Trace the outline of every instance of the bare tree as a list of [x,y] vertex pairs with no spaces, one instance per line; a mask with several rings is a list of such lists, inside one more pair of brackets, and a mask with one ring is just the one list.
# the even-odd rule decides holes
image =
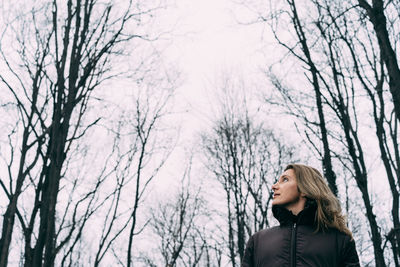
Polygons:
[[[287,9],[280,10],[264,20],[270,22],[278,42],[306,68],[305,75],[315,95],[316,105],[308,105],[278,80],[274,78],[273,83],[283,97],[285,106],[291,106],[291,113],[297,117],[302,118],[307,129],[306,138],[318,152],[320,146],[313,141],[311,137],[317,137],[326,153],[326,142],[335,148],[330,152],[348,171],[354,177],[361,194],[371,232],[371,241],[373,245],[376,266],[386,266],[382,242],[384,238],[374,213],[368,186],[368,175],[366,146],[360,133],[361,121],[370,121],[374,124],[376,131],[376,139],[393,197],[392,214],[394,227],[391,231],[392,249],[396,266],[398,266],[398,245],[395,241],[399,208],[398,203],[398,191],[396,187],[396,180],[393,174],[397,171],[398,137],[397,122],[395,116],[395,99],[391,104],[385,91],[386,73],[383,67],[385,63],[382,47],[377,44],[375,38],[366,25],[358,6],[350,1],[314,1],[299,4],[295,1],[286,1]],[[293,39],[282,39],[277,30],[278,20],[285,20],[284,14],[292,26]],[[323,113],[332,126],[328,132],[320,127],[322,121],[319,115],[319,122],[311,121],[313,107]],[[368,103],[368,97],[372,107],[372,117],[366,115],[362,103]],[[328,138],[324,138],[324,132],[328,134]]]
[[[398,61],[399,59],[395,51],[396,50],[394,41],[398,41],[390,38],[391,32],[396,39],[398,34],[394,26],[398,20],[398,3],[394,1],[387,1],[387,3],[382,0],[373,0],[371,4],[364,0],[358,0],[359,7],[364,10],[373,26],[379,46],[382,58],[383,61],[387,70],[387,75],[389,80],[388,84],[392,96],[394,107],[394,111],[398,120],[400,121],[400,70]],[[391,18],[393,13],[395,14],[393,20]]]
[[[393,227],[387,235],[391,243],[395,266],[399,266],[399,234],[398,230],[400,226],[399,221],[399,192],[396,184],[399,180],[399,173],[397,172],[400,161],[399,160],[398,132],[397,128],[398,122],[396,119],[395,103],[390,103],[385,88],[385,76],[390,75],[384,71],[384,54],[373,50],[374,38],[370,32],[366,32],[364,41],[349,35],[348,31],[340,27],[335,15],[331,12],[330,7],[325,7],[334,27],[335,33],[339,36],[343,43],[343,47],[348,50],[352,60],[352,70],[339,66],[340,71],[350,73],[355,72],[358,80],[368,96],[370,101],[377,142],[379,146],[380,156],[386,173],[392,196],[392,207],[391,211],[393,220]],[[330,48],[332,62],[334,59],[333,52],[338,50],[334,43],[332,33],[325,30],[327,25],[319,27],[325,39],[329,38],[328,45]],[[333,73],[338,73],[337,67],[333,65]],[[366,73],[373,73],[370,78]]]
[[235,99],[235,95],[229,95],[230,102],[224,103],[220,116],[214,122],[211,130],[202,134],[202,144],[206,157],[205,165],[222,187],[225,196],[226,214],[224,219],[227,229],[225,236],[230,261],[233,266],[238,266],[243,255],[247,239],[253,233],[269,226],[268,212],[272,195],[271,187],[275,180],[281,172],[284,164],[294,160],[294,148],[281,142],[275,134],[261,123],[257,123],[255,119],[249,115],[246,100],[242,99]]
[[[146,190],[164,164],[175,145],[176,140],[174,136],[176,129],[163,125],[163,119],[168,113],[169,101],[172,96],[174,83],[167,83],[171,88],[163,87],[161,82],[153,84],[162,88],[150,88],[151,80],[157,80],[155,76],[150,76],[142,83],[147,87],[139,87],[136,92],[132,111],[127,114],[119,123],[120,125],[115,132],[116,152],[113,156],[115,160],[112,164],[115,184],[111,186],[110,199],[102,228],[102,232],[95,258],[95,266],[99,265],[108,251],[116,246],[124,246],[126,255],[126,265],[130,266],[133,262],[134,237],[143,231],[144,227],[149,223],[148,219],[141,225],[144,216],[139,216],[138,211],[146,195]],[[125,242],[116,242],[123,234]],[[115,257],[121,257],[118,253]]]
[[[95,185],[76,202],[69,201],[59,219],[57,215],[57,206],[64,179],[68,179],[68,166],[79,139],[83,137],[91,127],[98,124],[100,117],[86,118],[93,96],[105,81],[121,74],[124,70],[114,68],[112,62],[124,53],[124,44],[136,39],[146,39],[150,37],[139,28],[141,19],[153,13],[159,6],[151,7],[132,1],[120,2],[117,7],[113,2],[99,3],[95,1],[55,1],[27,4],[27,12],[19,14],[4,27],[0,51],[3,65],[8,70],[0,75],[0,80],[9,97],[9,111],[17,115],[18,119],[9,135],[9,153],[6,158],[6,165],[8,172],[8,181],[2,176],[0,184],[9,202],[2,221],[2,232],[0,242],[0,266],[6,266],[15,228],[16,216],[22,229],[25,244],[24,261],[25,266],[53,266],[58,252],[67,244],[72,244],[60,262],[64,263],[72,254],[74,246],[79,243],[84,226],[93,213],[100,207],[102,202],[97,200],[97,191],[109,174],[104,171],[99,177]],[[139,169],[135,177],[140,177],[140,171],[145,164],[144,160],[151,132],[166,102],[162,99],[155,113],[150,115],[148,106],[142,107],[143,102],[137,103],[136,133],[141,145],[140,162],[135,166]],[[132,212],[129,220],[132,238],[136,226],[135,221],[138,202],[143,193],[143,184],[137,179],[136,194],[133,200]],[[29,208],[19,204],[22,195],[31,201]],[[130,238],[127,264],[130,265],[129,254],[133,244]],[[15,39],[14,46],[6,42]],[[117,188],[110,198],[119,192]]]
[[158,246],[158,250],[161,255],[163,266],[201,266],[210,265],[212,261],[206,257],[206,251],[208,244],[205,228],[209,217],[206,210],[206,201],[203,199],[201,189],[195,189],[195,186],[191,184],[191,162],[186,169],[181,182],[181,187],[170,201],[163,199],[162,203],[159,203],[157,207],[151,210],[152,218],[150,223],[153,229],[155,234],[160,241]]

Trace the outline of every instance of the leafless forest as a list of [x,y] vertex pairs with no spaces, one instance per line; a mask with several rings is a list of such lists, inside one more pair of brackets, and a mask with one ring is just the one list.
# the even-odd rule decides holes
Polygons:
[[[277,224],[271,214],[271,186],[286,164],[293,162],[311,164],[323,171],[330,187],[340,200],[350,228],[353,232],[362,266],[400,266],[400,129],[400,0],[278,0],[231,1],[252,16],[237,22],[241,27],[262,24],[268,33],[269,50],[263,52],[275,55],[276,62],[266,61],[259,69],[262,85],[257,88],[259,107],[254,107],[246,96],[246,85],[227,73],[215,85],[216,98],[210,105],[216,110],[206,127],[197,129],[190,143],[182,143],[174,101],[177,89],[186,82],[181,77],[182,70],[164,62],[158,43],[174,38],[173,29],[164,29],[154,21],[174,7],[172,2],[135,0],[116,1],[74,0],[44,0],[40,1],[2,1],[0,24],[0,214],[0,266],[239,266],[248,237],[258,230]],[[281,119],[291,124],[291,131],[284,133],[269,123]],[[179,158],[170,156],[182,145],[187,153]],[[165,171],[179,165],[181,172]]]

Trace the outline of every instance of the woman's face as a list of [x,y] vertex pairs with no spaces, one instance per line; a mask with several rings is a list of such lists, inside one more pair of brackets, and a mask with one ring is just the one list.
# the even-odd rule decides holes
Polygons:
[[295,210],[304,208],[304,199],[303,195],[298,191],[297,180],[293,169],[288,169],[281,175],[276,183],[271,187],[274,192],[272,205],[281,205],[286,208],[290,210]]

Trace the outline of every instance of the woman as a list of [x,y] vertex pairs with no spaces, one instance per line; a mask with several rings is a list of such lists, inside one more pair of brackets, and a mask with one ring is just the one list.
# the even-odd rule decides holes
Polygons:
[[280,225],[272,228],[259,231],[252,236],[247,244],[242,262],[242,267],[255,267],[262,266],[275,267],[293,266],[300,267],[304,266],[311,267],[316,266],[325,267],[360,266],[352,234],[345,224],[345,220],[342,214],[339,202],[327,185],[319,171],[311,167],[298,164],[290,164],[272,187],[274,193],[272,207],[274,217],[279,221]]

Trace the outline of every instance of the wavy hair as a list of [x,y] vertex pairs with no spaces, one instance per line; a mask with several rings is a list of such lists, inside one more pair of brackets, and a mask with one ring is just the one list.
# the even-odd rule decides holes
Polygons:
[[304,194],[306,198],[315,200],[317,207],[316,218],[317,226],[316,232],[318,231],[330,228],[335,228],[348,235],[352,238],[352,232],[347,228],[345,216],[342,213],[340,204],[337,198],[330,189],[319,171],[312,167],[300,164],[290,164],[286,166],[285,171],[292,168],[296,176],[299,192]]

